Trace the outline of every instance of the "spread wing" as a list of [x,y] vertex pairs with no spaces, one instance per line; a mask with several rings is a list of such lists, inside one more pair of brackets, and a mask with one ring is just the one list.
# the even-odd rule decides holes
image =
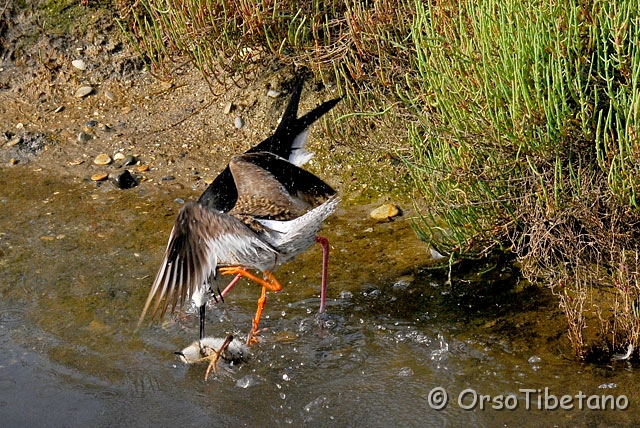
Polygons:
[[229,215],[209,209],[197,203],[189,202],[182,207],[176,218],[160,268],[155,278],[138,323],[139,328],[153,300],[152,319],[160,309],[163,317],[170,305],[172,313],[177,306],[201,291],[208,279],[218,266],[237,265],[249,268],[261,268],[260,264],[275,264],[276,254],[275,250],[261,239],[243,223]]

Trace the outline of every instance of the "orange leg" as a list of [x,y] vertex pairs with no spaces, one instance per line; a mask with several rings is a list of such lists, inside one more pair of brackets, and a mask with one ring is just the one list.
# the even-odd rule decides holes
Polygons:
[[197,361],[208,361],[210,362],[206,371],[205,376],[205,381],[208,380],[211,371],[213,370],[214,373],[217,374],[217,363],[223,351],[228,348],[233,339],[233,335],[228,335],[219,350],[211,350],[211,354],[202,358]]
[[264,272],[265,279],[261,279],[251,274],[245,270],[239,267],[225,267],[219,269],[219,272],[224,275],[229,274],[234,274],[243,276],[261,285],[262,286],[261,295],[258,301],[258,307],[253,322],[253,327],[247,339],[247,344],[250,345],[257,343],[257,338],[259,323],[266,301],[266,293],[267,289],[273,292],[277,292],[281,290],[282,286],[272,274],[268,271]]

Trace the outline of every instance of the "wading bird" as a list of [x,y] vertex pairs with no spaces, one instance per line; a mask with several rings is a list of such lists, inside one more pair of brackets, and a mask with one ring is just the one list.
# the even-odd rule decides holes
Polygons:
[[[278,266],[304,252],[316,241],[323,246],[323,256],[320,313],[325,311],[328,252],[328,241],[317,234],[323,222],[335,209],[339,200],[333,189],[318,177],[300,168],[313,156],[305,148],[310,125],[336,105],[341,98],[329,100],[298,119],[297,112],[304,80],[300,79],[284,112],[283,117],[274,134],[243,154],[234,157],[196,202],[185,203],[177,215],[161,265],[152,286],[138,323],[139,328],[154,299],[152,318],[160,311],[160,317],[164,316],[169,307],[174,311],[177,305],[191,299],[199,309],[200,325],[200,339],[204,338],[205,306],[212,289],[209,284],[209,277],[220,275],[237,275],[220,294],[221,299],[243,276],[261,285],[262,290],[248,343],[254,343],[266,297],[266,291],[278,291],[282,288],[271,272]],[[263,279],[251,274],[249,268],[263,273]]]

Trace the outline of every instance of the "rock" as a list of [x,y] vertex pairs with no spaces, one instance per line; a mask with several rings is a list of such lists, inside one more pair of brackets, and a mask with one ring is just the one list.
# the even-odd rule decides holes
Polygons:
[[395,205],[391,204],[383,204],[370,212],[370,217],[375,220],[380,221],[384,221],[389,220],[395,217],[399,214],[399,209]]
[[240,117],[236,117],[234,120],[234,124],[237,129],[240,129],[244,127],[244,122],[242,118]]
[[78,60],[73,60],[72,63],[73,67],[74,67],[82,71],[84,71],[86,70],[86,66],[85,62],[81,59],[76,59]]
[[89,134],[85,132],[80,132],[79,134],[78,132],[77,140],[80,142],[87,142],[91,140],[92,138],[93,137]]
[[161,181],[170,181],[175,180],[175,177],[171,175],[167,175],[169,176],[165,176],[161,178]]
[[107,165],[111,163],[112,161],[111,157],[109,155],[105,154],[99,154],[94,160],[94,164],[99,165]]
[[267,91],[267,96],[271,98],[277,98],[279,97],[281,93],[280,92],[276,90],[271,89]]
[[117,174],[112,175],[111,178],[112,182],[120,189],[128,189],[136,186],[137,182],[133,176],[127,169]]
[[19,162],[16,158],[12,158],[9,160],[9,164],[11,165],[15,165],[19,163]]
[[131,155],[129,155],[124,158],[123,166],[128,166],[136,164],[138,161],[138,160],[135,156]]
[[11,138],[6,145],[8,147],[12,147],[21,143],[22,141],[22,137],[20,136],[16,136],[12,138]]
[[105,97],[111,101],[114,101],[116,98],[114,94],[110,91],[105,91],[104,94]]
[[93,88],[90,86],[83,86],[79,88],[78,89],[75,93],[75,97],[81,98],[85,97],[93,92]]
[[149,170],[149,165],[147,164],[143,165],[141,165],[137,167],[138,172],[145,172]]
[[114,155],[113,159],[117,161],[125,159],[125,155],[123,153],[119,152]]
[[227,115],[231,112],[233,108],[233,104],[232,102],[228,102],[225,106],[223,110],[223,114]]
[[101,173],[96,173],[91,176],[91,180],[94,181],[99,182],[97,181],[102,181],[108,178],[108,173],[104,172],[99,172]]
[[86,126],[90,128],[94,127],[98,125],[98,121],[92,119],[88,121],[87,121],[85,125]]

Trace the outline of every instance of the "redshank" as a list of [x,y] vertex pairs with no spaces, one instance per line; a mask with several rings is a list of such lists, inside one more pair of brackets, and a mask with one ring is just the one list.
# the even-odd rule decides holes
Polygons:
[[[222,298],[243,276],[263,286],[248,342],[254,342],[267,291],[279,291],[282,287],[271,273],[275,268],[303,252],[316,241],[323,245],[323,262],[320,313],[325,311],[328,252],[328,241],[316,235],[322,223],[334,210],[338,202],[333,189],[319,178],[298,167],[313,156],[304,150],[309,126],[334,106],[340,99],[328,101],[300,118],[296,118],[303,80],[300,80],[285,111],[282,121],[273,135],[242,155],[232,158],[229,164],[200,197],[197,203],[189,202],[180,210],[173,227],[161,266],[155,279],[138,323],[140,325],[153,300],[152,318],[160,310],[161,318],[170,306],[172,312],[189,298],[199,307],[200,325],[200,339],[204,338],[205,305],[211,289],[208,280],[210,276],[237,274],[236,278],[219,294]],[[248,268],[263,272],[263,279],[249,273]]]

